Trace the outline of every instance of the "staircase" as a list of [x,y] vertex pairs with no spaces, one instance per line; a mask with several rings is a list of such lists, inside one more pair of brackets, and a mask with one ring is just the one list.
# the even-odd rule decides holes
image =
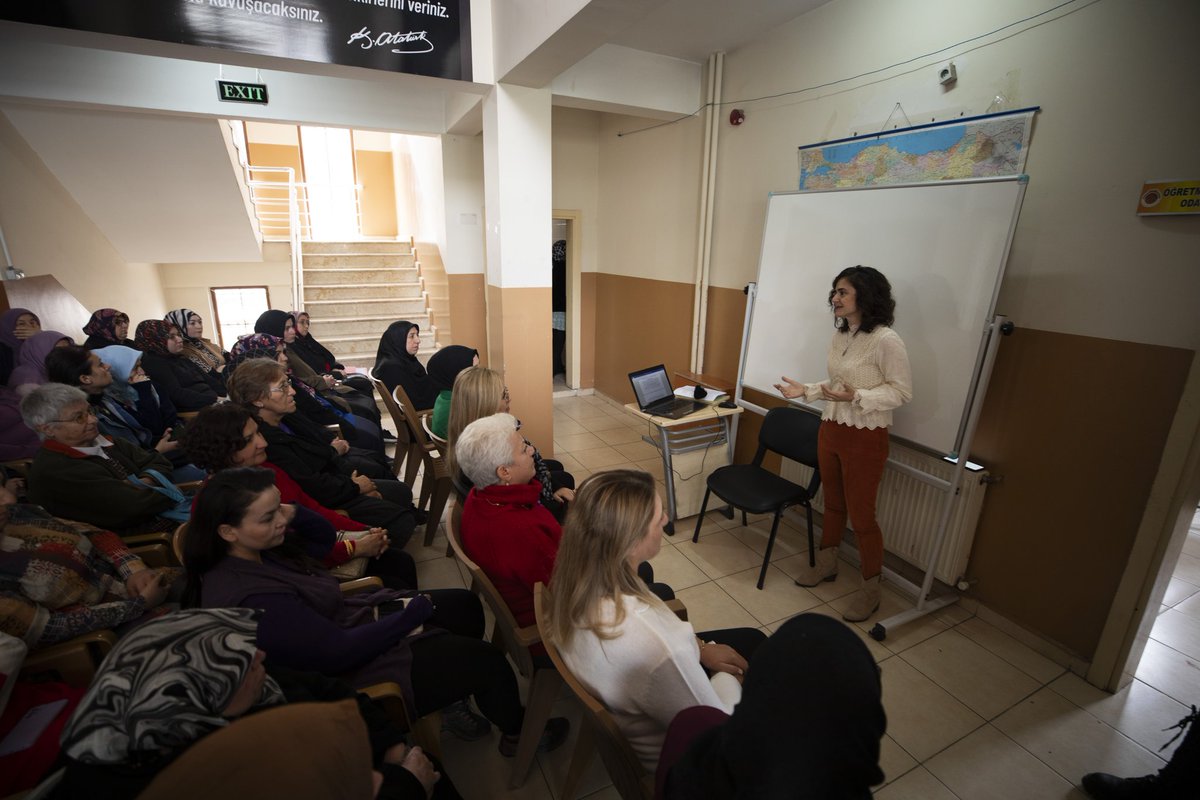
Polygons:
[[360,241],[356,242],[303,242],[304,309],[310,316],[312,334],[346,366],[371,368],[374,364],[380,336],[393,321],[406,318],[421,327],[422,346],[418,356],[424,362],[436,347],[436,332],[429,309],[429,295],[422,284],[412,242]]

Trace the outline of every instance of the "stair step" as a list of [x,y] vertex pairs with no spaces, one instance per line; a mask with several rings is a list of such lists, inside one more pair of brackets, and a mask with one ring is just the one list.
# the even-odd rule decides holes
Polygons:
[[352,241],[350,242],[302,242],[302,253],[306,256],[311,255],[359,253],[379,253],[412,255],[412,245],[406,241]]
[[339,300],[318,300],[306,301],[306,308],[312,317],[326,318],[333,317],[354,317],[360,313],[365,316],[390,316],[392,320],[399,319],[409,319],[424,320],[426,311],[424,298],[400,299],[385,298],[383,299]]
[[422,291],[417,284],[388,283],[390,284],[381,284],[304,285],[304,295],[306,302],[317,301],[352,300],[415,299],[422,298]]
[[342,254],[306,254],[303,258],[304,268],[408,268],[413,269],[415,266],[411,255],[399,254],[346,253]]
[[410,267],[391,267],[380,266],[364,268],[312,268],[306,267],[303,271],[305,286],[362,285],[366,284],[375,285],[400,283],[417,284],[419,280],[417,269]]

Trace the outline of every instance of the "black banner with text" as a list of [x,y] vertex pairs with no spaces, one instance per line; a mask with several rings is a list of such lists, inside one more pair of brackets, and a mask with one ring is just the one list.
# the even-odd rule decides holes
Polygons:
[[21,22],[295,59],[471,81],[470,0],[210,0],[19,0],[2,4],[0,18]]

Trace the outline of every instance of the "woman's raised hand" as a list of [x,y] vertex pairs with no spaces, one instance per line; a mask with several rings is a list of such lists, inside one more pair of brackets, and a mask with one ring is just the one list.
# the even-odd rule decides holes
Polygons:
[[791,399],[805,395],[805,385],[785,376],[781,376],[782,383],[777,383],[773,386],[786,398]]

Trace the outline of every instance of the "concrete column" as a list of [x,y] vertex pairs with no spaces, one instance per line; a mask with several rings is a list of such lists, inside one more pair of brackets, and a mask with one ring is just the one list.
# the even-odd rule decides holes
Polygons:
[[503,373],[511,392],[513,413],[522,420],[524,434],[547,456],[553,454],[551,331],[552,188],[551,177],[551,90],[497,84],[484,102],[484,169],[486,230],[485,241],[487,297],[487,364]]

